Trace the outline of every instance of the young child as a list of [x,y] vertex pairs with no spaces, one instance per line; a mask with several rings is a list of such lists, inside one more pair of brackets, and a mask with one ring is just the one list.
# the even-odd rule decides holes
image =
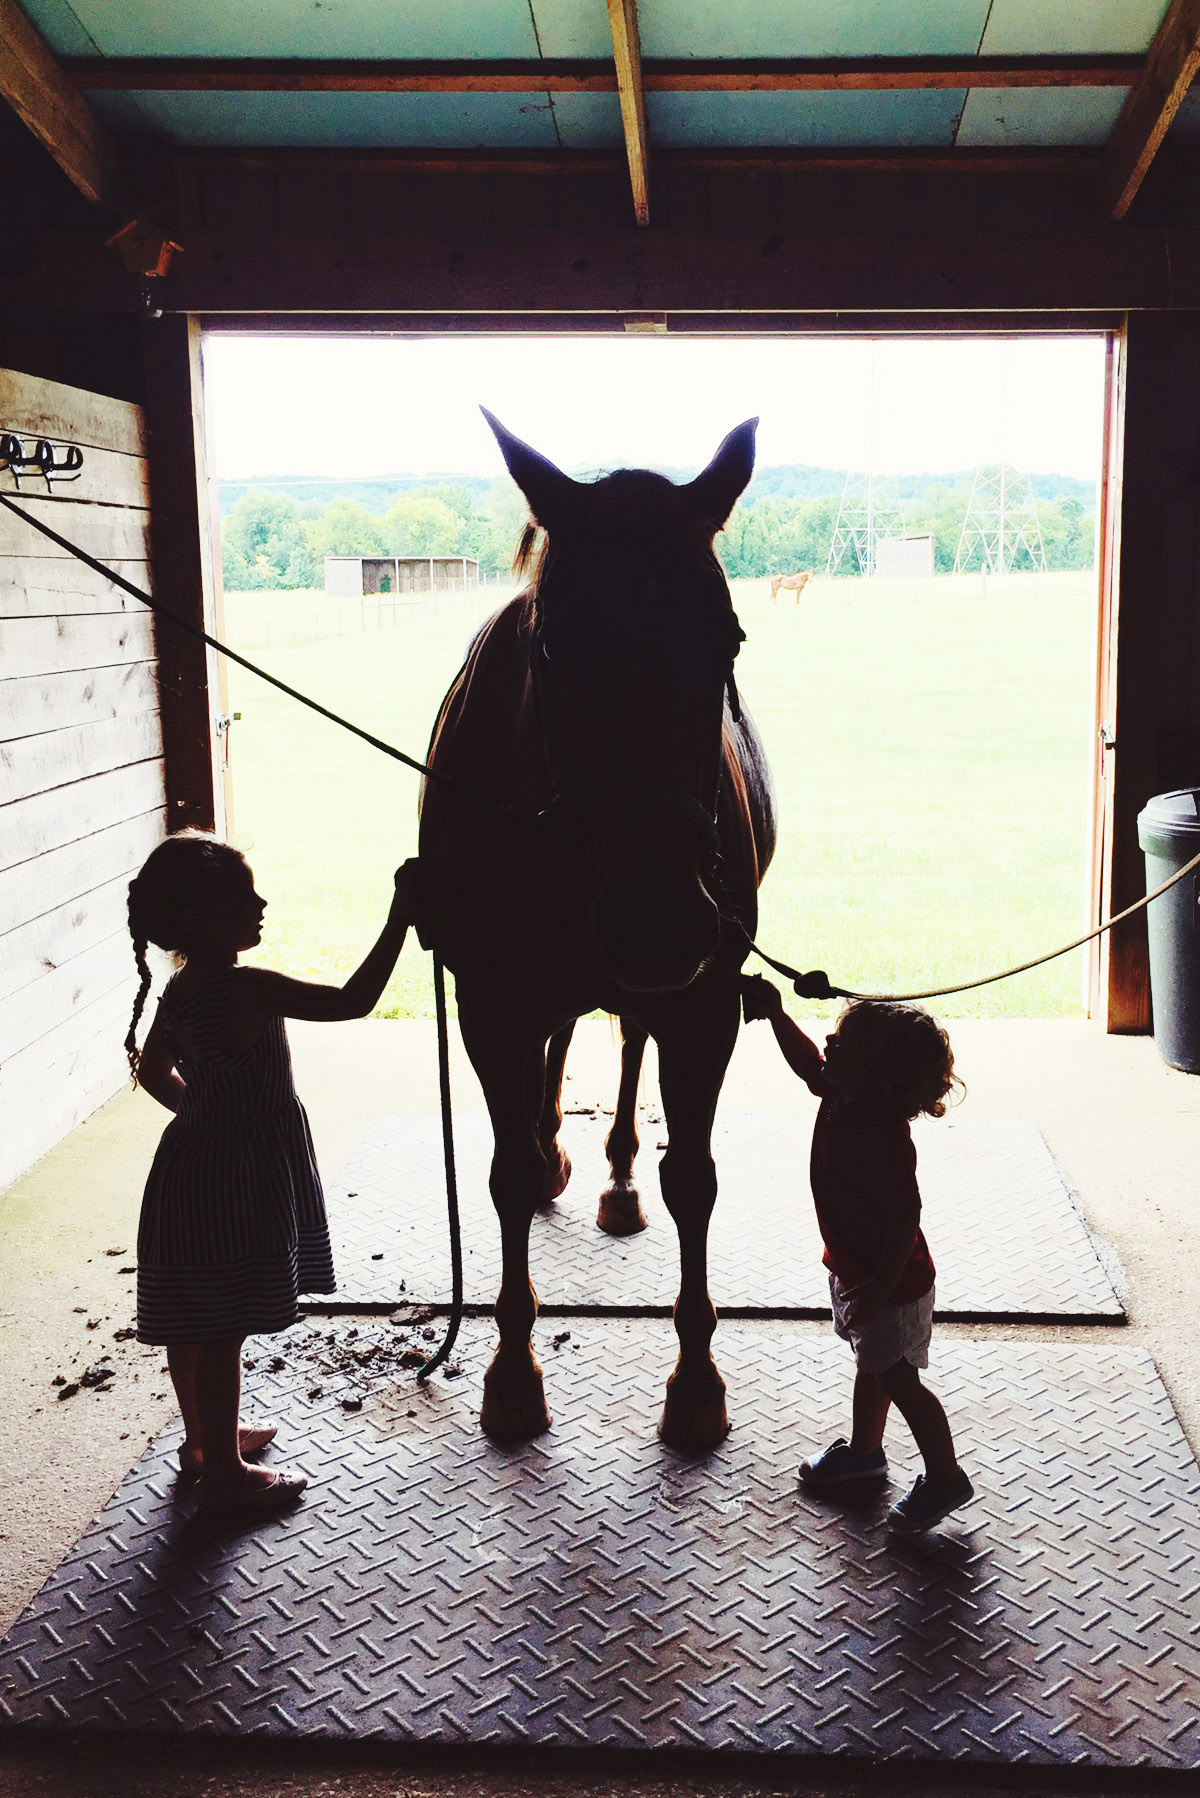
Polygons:
[[[247,1460],[275,1437],[275,1427],[244,1428],[238,1422],[243,1338],[285,1330],[296,1321],[298,1292],[333,1292],[335,1283],[321,1187],[306,1116],[295,1092],[283,1019],[339,1020],[365,1016],[377,1002],[397,959],[415,908],[415,861],[397,870],[394,899],[381,935],[359,969],[338,989],[237,965],[239,953],[258,944],[266,905],[240,852],[211,835],[185,830],[159,844],[130,885],[127,917],[141,980],[126,1045],[135,1081],[176,1116],[164,1134],[147,1180],[138,1233],[137,1329],[139,1341],[164,1346],[185,1427],[180,1469],[200,1479],[201,1505],[209,1511],[274,1511],[296,1500],[307,1483],[302,1473],[253,1467]],[[152,978],[145,957],[148,942],[174,953],[181,966],[167,984],[141,1054],[135,1034]]]
[[810,1178],[830,1281],[835,1333],[851,1343],[856,1359],[851,1440],[840,1438],[800,1469],[802,1480],[815,1490],[833,1490],[887,1477],[887,1463],[882,1444],[887,1415],[893,1402],[907,1422],[925,1463],[925,1473],[891,1509],[890,1522],[911,1533],[929,1528],[973,1497],[973,1487],[958,1463],[946,1414],[936,1396],[922,1385],[918,1370],[927,1367],[934,1297],[934,1268],[920,1225],[921,1204],[909,1121],[920,1113],[942,1117],[947,1094],[958,1084],[947,1034],[927,1012],[913,1005],[861,1001],[850,1005],[827,1040],[825,1056],[785,1013],[779,991],[762,977],[747,977],[741,985],[745,1018],[768,1018],[788,1065],[822,1099],[812,1138]]

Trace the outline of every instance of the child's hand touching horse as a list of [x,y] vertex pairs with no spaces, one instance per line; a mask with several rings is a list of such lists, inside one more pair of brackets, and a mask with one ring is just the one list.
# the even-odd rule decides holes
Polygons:
[[244,968],[231,992],[225,1028],[230,1044],[253,1041],[269,1016],[289,1017],[313,1021],[343,1021],[367,1016],[375,1007],[390,977],[417,908],[417,860],[412,857],[395,872],[392,903],[379,938],[355,972],[339,987],[315,984],[261,968]]

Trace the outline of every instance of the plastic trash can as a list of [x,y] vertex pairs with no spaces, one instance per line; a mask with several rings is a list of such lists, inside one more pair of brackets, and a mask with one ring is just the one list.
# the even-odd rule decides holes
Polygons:
[[[1200,1073],[1200,871],[1199,867],[1147,907],[1153,1028],[1156,1045],[1167,1064],[1190,1073]],[[1153,890],[1200,852],[1200,788],[1188,788],[1153,796],[1138,817],[1139,843],[1145,854],[1147,891]]]

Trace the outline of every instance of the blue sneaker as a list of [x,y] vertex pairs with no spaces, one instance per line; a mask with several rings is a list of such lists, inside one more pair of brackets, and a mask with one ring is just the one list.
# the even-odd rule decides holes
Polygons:
[[905,1533],[917,1533],[932,1527],[953,1511],[968,1503],[974,1497],[974,1489],[966,1473],[960,1467],[950,1481],[935,1482],[919,1475],[910,1491],[893,1506],[889,1513],[889,1521],[894,1528]]
[[838,1438],[818,1456],[802,1462],[799,1471],[801,1482],[815,1490],[825,1490],[867,1481],[877,1481],[886,1478],[888,1469],[886,1456],[882,1448],[869,1455],[861,1455],[852,1450],[844,1438]]

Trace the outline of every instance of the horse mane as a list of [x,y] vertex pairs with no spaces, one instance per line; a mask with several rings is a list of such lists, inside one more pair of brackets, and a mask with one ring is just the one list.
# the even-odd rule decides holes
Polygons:
[[529,579],[529,584],[535,586],[541,574],[545,558],[548,540],[545,533],[539,525],[531,519],[523,527],[515,550],[512,565],[512,573],[519,580]]

